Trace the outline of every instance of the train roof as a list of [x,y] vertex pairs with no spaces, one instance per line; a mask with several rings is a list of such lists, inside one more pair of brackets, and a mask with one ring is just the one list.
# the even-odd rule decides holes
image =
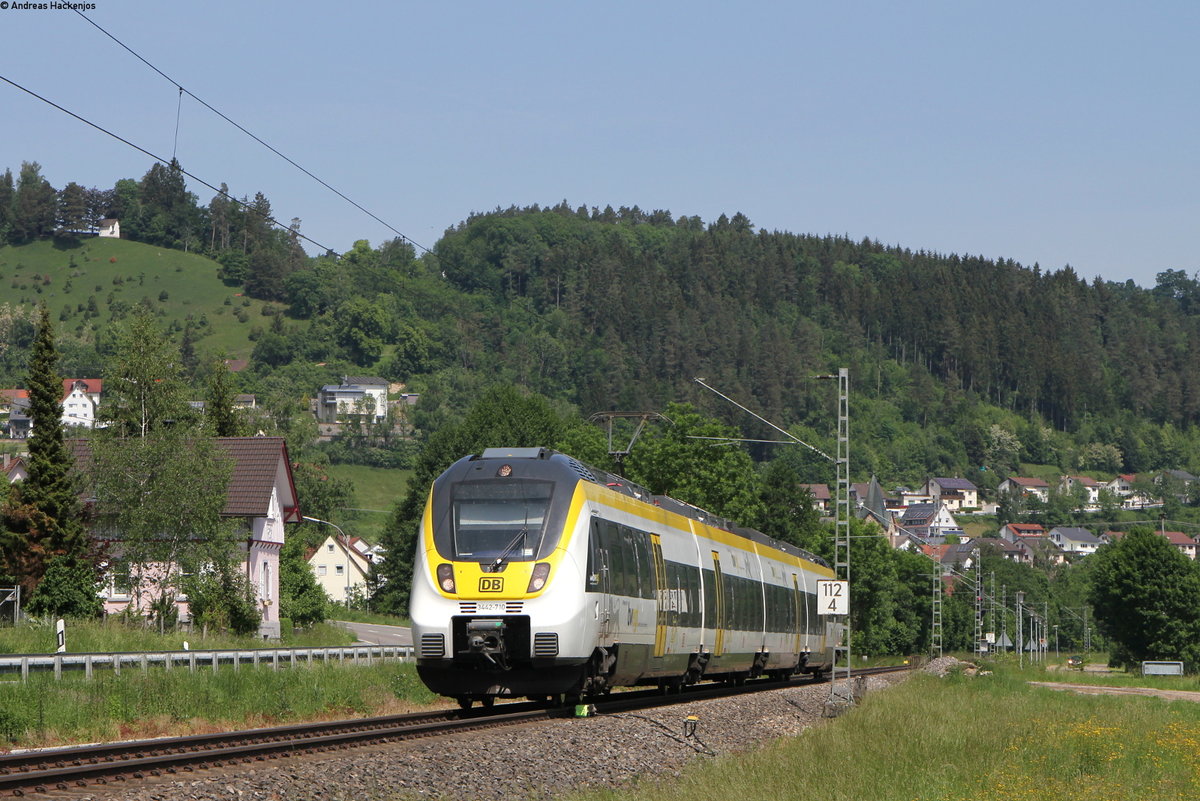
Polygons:
[[752,541],[828,567],[826,560],[806,550],[785,542],[777,540],[753,528],[740,526],[728,519],[710,513],[698,507],[665,495],[655,495],[648,490],[616,474],[590,466],[567,454],[543,447],[527,447],[523,448],[487,448],[480,454],[469,457],[471,461],[482,459],[532,459],[559,462],[569,468],[583,480],[602,485],[613,491],[656,506]]

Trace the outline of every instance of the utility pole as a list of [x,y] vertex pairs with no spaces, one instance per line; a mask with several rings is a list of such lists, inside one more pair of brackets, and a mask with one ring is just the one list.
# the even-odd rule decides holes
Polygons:
[[1006,643],[1005,646],[1006,652],[1011,642],[1008,637],[1007,612],[1006,600],[1007,586],[1003,584],[1001,594],[1001,606],[1002,642]]
[[1022,621],[1024,593],[1019,590],[1016,594],[1016,616],[1017,648],[1019,656],[1019,668],[1023,668],[1024,664],[1023,637],[1023,626]]
[[933,593],[931,607],[932,618],[931,627],[931,658],[940,658],[943,654],[942,605],[942,565],[938,561],[932,574],[933,582],[932,589]]
[[989,630],[993,647],[997,642],[996,634],[997,628],[996,623],[997,603],[995,571],[991,571],[990,592],[989,621]]
[[[848,393],[848,368],[839,368],[837,376],[838,386],[838,422],[836,468],[837,476],[837,487],[834,556],[834,568],[837,578],[850,584],[850,535]],[[849,704],[853,701],[851,679],[851,617],[848,613],[844,618],[842,646],[835,648],[835,658],[830,701],[837,702],[839,693],[843,702]],[[842,681],[845,685],[839,690],[838,686]]]
[[1090,629],[1087,620],[1087,608],[1085,604],[1082,608],[1082,612],[1084,633],[1084,649],[1085,653],[1090,655],[1091,647]]
[[983,591],[980,551],[976,548],[971,551],[975,569],[975,625],[974,640],[976,656],[981,656],[986,650],[986,644],[983,639]]

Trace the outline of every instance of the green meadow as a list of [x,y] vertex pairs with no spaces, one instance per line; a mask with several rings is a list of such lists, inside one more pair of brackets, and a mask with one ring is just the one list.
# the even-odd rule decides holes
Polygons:
[[920,673],[893,688],[868,694],[862,703],[841,717],[812,727],[799,736],[779,739],[750,753],[721,755],[711,760],[696,759],[677,779],[642,782],[630,790],[585,792],[569,796],[570,801],[648,801],[669,797],[714,801],[741,798],[770,801],[812,796],[829,801],[1026,801],[1151,799],[1173,801],[1200,798],[1200,703],[1142,698],[1082,695],[1030,686],[1026,679],[1070,680],[1061,673],[1000,668],[990,675],[970,676],[960,672],[940,678]]
[[269,304],[240,295],[240,289],[228,287],[217,277],[218,263],[202,256],[124,240],[88,238],[69,245],[45,240],[17,247],[0,247],[0,301],[28,308],[44,301],[50,310],[60,335],[93,342],[97,331],[105,327],[114,314],[148,298],[164,326],[177,323],[181,328],[189,319],[195,324],[199,347],[212,353],[225,352],[232,358],[245,358],[254,346],[249,337],[252,327],[266,328],[272,320],[262,312]]

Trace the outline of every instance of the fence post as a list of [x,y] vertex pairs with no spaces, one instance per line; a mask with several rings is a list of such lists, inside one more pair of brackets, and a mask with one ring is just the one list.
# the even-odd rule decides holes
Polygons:
[[112,664],[115,676],[121,676],[121,656],[118,652],[118,654],[113,654],[112,660]]
[[93,658],[91,654],[85,655],[85,675],[86,679],[91,680],[93,677]]
[[29,676],[29,657],[22,657],[21,662],[21,669],[22,683],[27,683]]
[[55,654],[53,659],[55,680],[61,680],[62,676],[62,658],[61,654]]
[[195,673],[197,668],[197,661],[195,652],[189,652],[189,668],[191,673]]

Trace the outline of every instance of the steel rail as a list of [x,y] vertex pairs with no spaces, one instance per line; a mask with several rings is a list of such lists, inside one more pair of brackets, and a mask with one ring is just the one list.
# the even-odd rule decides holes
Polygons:
[[[273,728],[50,749],[0,755],[0,793],[19,796],[31,792],[67,791],[97,784],[190,772],[199,769],[390,742],[568,717],[575,713],[572,707],[551,708],[533,702],[513,702],[492,709],[452,710],[330,722],[297,724]],[[690,686],[679,692],[665,694],[656,690],[629,691],[586,700],[598,715],[678,704],[786,688],[801,683],[801,679],[784,680],[758,679],[740,685],[709,683]],[[855,676],[911,669],[898,667],[855,670]]]

